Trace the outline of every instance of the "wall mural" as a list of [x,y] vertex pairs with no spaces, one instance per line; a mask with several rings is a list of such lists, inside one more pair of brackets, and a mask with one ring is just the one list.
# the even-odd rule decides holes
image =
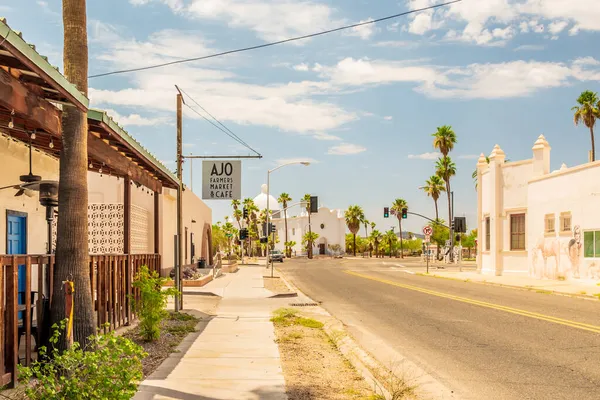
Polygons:
[[534,246],[531,250],[531,262],[529,272],[530,276],[540,279],[554,279],[561,280],[573,278],[574,279],[589,279],[600,280],[600,267],[592,260],[585,262],[582,249],[583,247],[580,225],[576,225],[573,229],[573,233],[572,237],[540,237]]

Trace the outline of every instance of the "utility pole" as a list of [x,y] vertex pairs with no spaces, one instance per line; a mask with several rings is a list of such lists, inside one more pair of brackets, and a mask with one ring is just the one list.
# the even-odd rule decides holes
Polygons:
[[451,264],[454,260],[454,251],[453,253],[454,245],[454,231],[453,227],[454,213],[454,193],[455,192],[451,191],[451,219],[449,223],[450,229],[449,231],[450,235],[450,257],[449,257]]
[[182,309],[183,305],[182,288],[182,280],[183,274],[182,263],[183,265],[182,232],[183,227],[182,218],[182,197],[183,193],[182,170],[183,157],[182,152],[182,109],[183,99],[181,93],[177,93],[177,98],[177,176],[178,180],[177,203],[177,250],[177,262],[175,266],[175,285],[180,294],[175,297],[175,310],[176,312]]

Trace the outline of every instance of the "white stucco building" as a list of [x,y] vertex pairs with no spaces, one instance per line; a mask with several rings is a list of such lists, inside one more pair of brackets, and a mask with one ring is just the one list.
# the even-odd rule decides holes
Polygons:
[[490,274],[519,274],[548,279],[600,279],[600,212],[597,206],[600,200],[600,160],[569,168],[563,164],[559,170],[550,171],[550,145],[541,134],[534,144],[532,159],[505,163],[506,155],[497,144],[489,157],[489,165],[482,153],[477,165],[478,199],[478,272]]
[[[346,226],[344,216],[344,211],[337,209],[331,209],[323,206],[318,208],[318,212],[310,214],[310,224],[311,230],[319,235],[313,249],[313,255],[328,255],[332,254],[331,246],[340,245],[343,252],[345,245],[345,240]],[[308,212],[299,206],[289,208],[287,213],[288,241],[293,241],[297,243],[292,248],[292,254],[299,255],[307,254],[302,245],[302,239],[305,233],[309,231],[309,219]],[[272,212],[272,221],[276,226],[278,241],[274,247],[278,250],[285,251],[285,222],[283,210],[275,197],[270,194],[269,203],[269,208]],[[266,209],[267,195],[267,185],[262,185],[261,190],[261,194],[254,198],[255,205],[261,210]]]

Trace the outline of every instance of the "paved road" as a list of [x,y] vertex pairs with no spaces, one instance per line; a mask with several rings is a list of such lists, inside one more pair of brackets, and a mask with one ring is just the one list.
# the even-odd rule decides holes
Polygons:
[[417,266],[402,267],[399,260],[295,260],[286,262],[279,268],[295,285],[345,323],[359,343],[382,361],[392,353],[405,356],[448,388],[452,389],[456,398],[477,399],[600,399],[600,302],[491,286],[482,284],[414,275]]

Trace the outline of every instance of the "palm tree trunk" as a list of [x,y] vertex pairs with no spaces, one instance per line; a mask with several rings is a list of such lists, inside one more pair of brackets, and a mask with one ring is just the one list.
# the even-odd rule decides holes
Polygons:
[[[451,199],[451,194],[450,189],[449,178],[446,182],[447,191],[448,203],[449,223],[448,221],[449,231],[449,235],[450,243],[452,243],[452,237],[453,233],[452,224],[452,220]],[[449,258],[452,263],[453,260],[453,254],[452,249],[450,249]]]
[[287,209],[287,204],[284,203],[283,205],[284,209],[284,215],[285,235],[285,241],[284,246],[286,250],[286,256],[289,258],[291,255],[291,250],[292,249],[288,248],[287,242],[288,244],[288,233],[287,216],[287,212],[286,207]]
[[592,154],[592,162],[595,161],[595,143],[593,127],[590,127],[591,140]]
[[[437,199],[434,199],[435,208],[436,220],[437,221],[439,221],[439,216],[438,203]],[[440,246],[437,246],[436,255],[436,260],[439,260],[440,250]]]
[[[309,208],[308,212],[309,224],[309,236],[312,237],[311,217],[311,213]],[[308,258],[311,259],[313,258],[312,252],[313,252],[312,246],[310,242],[308,242],[309,247],[308,252]]]
[[[87,178],[88,166],[87,141],[88,131],[87,114],[72,106],[65,106],[63,110],[62,123],[62,148],[60,156],[59,187],[59,205],[60,215],[58,219],[56,255],[56,263],[53,279],[53,301],[51,307],[51,324],[59,323],[67,317],[65,310],[65,296],[62,282],[72,279],[75,287],[73,302],[74,311],[73,332],[73,340],[85,346],[89,336],[96,333],[95,317],[92,302],[89,270],[88,235],[88,195]],[[82,92],[87,95],[88,89],[88,60],[86,6],[85,0],[63,0],[64,48],[64,75]],[[69,348],[65,336],[61,334],[57,347],[60,351]]]
[[403,256],[403,238],[402,231],[401,218],[402,217],[398,218],[399,223],[400,237],[400,244],[401,254],[401,258],[405,258]]
[[353,233],[353,254],[355,258],[356,256],[356,233]]

